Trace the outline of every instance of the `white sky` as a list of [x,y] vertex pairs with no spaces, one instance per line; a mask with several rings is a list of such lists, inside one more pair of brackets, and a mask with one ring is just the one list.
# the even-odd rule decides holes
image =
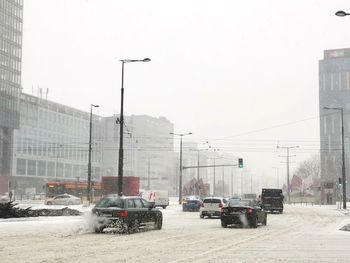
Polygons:
[[125,64],[125,114],[145,114],[157,117],[164,116],[174,123],[176,133],[194,132],[192,136],[185,139],[200,143],[207,141],[224,152],[230,151],[237,156],[243,157],[248,169],[257,175],[276,173],[271,167],[280,167],[280,175],[285,174],[285,164],[281,163],[285,151],[275,151],[277,143],[283,146],[299,145],[300,149],[293,151],[297,163],[307,158],[319,149],[318,93],[318,60],[323,59],[323,50],[350,47],[350,17],[339,18],[333,14],[339,10],[350,11],[349,0],[311,1],[252,0],[248,1],[179,1],[55,0],[33,0],[24,2],[23,75],[23,91],[30,94],[39,87],[49,90],[48,99],[89,112],[91,103],[101,105],[96,113],[105,117],[120,112],[121,66],[119,59],[142,59],[149,56],[152,62]]

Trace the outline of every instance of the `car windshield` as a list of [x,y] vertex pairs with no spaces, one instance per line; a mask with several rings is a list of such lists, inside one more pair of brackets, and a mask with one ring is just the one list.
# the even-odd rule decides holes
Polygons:
[[106,198],[102,198],[96,205],[96,207],[107,208],[107,207],[111,207],[124,208],[124,203],[123,199],[122,199],[115,197],[108,197]]
[[221,200],[219,199],[204,199],[203,203],[221,203]]
[[251,201],[249,200],[244,200],[234,199],[230,199],[228,205],[231,206],[251,206],[253,205]]

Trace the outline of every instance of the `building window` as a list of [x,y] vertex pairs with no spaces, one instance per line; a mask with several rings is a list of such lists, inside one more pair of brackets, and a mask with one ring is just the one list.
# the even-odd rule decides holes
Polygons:
[[17,169],[16,174],[19,175],[25,175],[26,173],[26,160],[24,159],[17,159]]
[[38,176],[46,177],[44,176],[46,176],[46,162],[44,161],[38,161]]
[[36,174],[37,167],[36,166],[36,161],[32,160],[28,160],[28,175],[33,176],[37,175]]

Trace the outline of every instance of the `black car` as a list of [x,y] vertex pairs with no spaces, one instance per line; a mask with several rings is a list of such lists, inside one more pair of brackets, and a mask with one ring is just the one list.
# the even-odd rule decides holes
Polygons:
[[259,223],[266,225],[267,223],[267,213],[261,207],[258,203],[252,200],[229,199],[228,203],[221,210],[221,225],[226,228],[229,225],[236,225],[249,226],[255,228],[257,227]]
[[154,207],[154,203],[146,201],[146,200],[138,196],[126,196],[111,195],[101,198],[92,210],[93,226],[95,232],[103,232],[104,229],[111,228],[115,231],[121,233],[130,233],[136,231],[141,227],[152,225],[156,229],[160,230],[162,227],[162,212]]
[[183,211],[192,211],[199,212],[202,203],[201,199],[197,196],[188,196],[183,199],[182,204]]

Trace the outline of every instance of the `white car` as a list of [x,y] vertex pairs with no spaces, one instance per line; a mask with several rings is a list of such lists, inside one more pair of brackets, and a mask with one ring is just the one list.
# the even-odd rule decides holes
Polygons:
[[60,194],[62,195],[58,195],[51,199],[48,199],[46,202],[47,205],[80,205],[81,203],[81,199],[75,196],[67,194]]
[[217,216],[219,217],[221,212],[221,208],[227,203],[227,200],[225,198],[219,197],[207,197],[203,199],[200,209],[200,218],[204,218],[206,216],[210,218],[213,216]]

